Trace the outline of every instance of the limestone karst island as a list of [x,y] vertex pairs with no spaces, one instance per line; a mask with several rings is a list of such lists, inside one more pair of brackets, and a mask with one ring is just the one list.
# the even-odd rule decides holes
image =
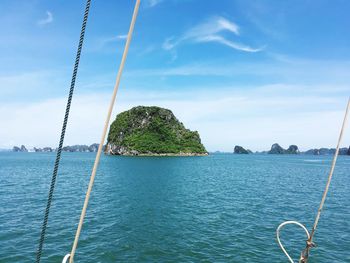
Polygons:
[[120,155],[135,156],[139,155],[160,156],[196,156],[209,155],[202,143],[198,132],[187,129],[184,126],[174,115],[170,110],[154,106],[150,107],[142,106],[138,106],[119,114],[111,125],[107,141],[105,152],[112,155]]

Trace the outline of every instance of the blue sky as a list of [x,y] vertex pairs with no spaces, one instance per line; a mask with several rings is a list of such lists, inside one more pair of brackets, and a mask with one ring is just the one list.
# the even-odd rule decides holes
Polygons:
[[[347,99],[350,94],[350,18],[348,14],[350,2],[345,0],[328,1],[296,0],[275,1],[271,0],[226,0],[216,1],[182,0],[143,0],[119,92],[114,114],[137,105],[158,105],[171,109],[188,128],[198,130],[208,150],[218,150],[231,151],[236,143],[255,150],[268,149],[272,143],[278,142],[285,147],[291,144],[297,144],[303,149],[322,146],[331,147],[335,145]],[[26,144],[30,146],[55,146],[57,142],[77,44],[85,1],[49,0],[2,0],[0,4],[0,118],[0,148],[6,148],[16,144]],[[93,1],[73,104],[71,118],[67,132],[66,144],[91,143],[99,141],[102,125],[121,56],[135,1]],[[343,145],[350,145],[350,137],[347,132]]]

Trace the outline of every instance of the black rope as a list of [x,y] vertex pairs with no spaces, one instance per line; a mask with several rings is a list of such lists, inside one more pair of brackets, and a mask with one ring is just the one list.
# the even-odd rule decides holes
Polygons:
[[85,32],[91,1],[92,0],[87,0],[86,5],[80,36],[79,43],[74,66],[71,82],[68,99],[67,101],[65,114],[61,134],[59,144],[57,151],[51,183],[48,196],[47,204],[46,208],[40,237],[39,244],[36,257],[36,263],[39,263],[41,258],[42,252],[48,221],[49,213],[52,201],[58,169],[61,156],[62,149],[68,120],[70,109],[72,99],[77,75],[84,38]]

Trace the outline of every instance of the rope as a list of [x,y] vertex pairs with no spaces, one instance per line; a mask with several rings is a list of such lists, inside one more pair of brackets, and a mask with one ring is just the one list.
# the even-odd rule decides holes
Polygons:
[[127,38],[121,62],[116,79],[116,81],[112,95],[106,119],[104,126],[100,143],[98,149],[88,187],[78,226],[75,237],[72,249],[70,254],[70,258],[69,263],[73,263],[74,257],[77,247],[83,223],[85,217],[88,204],[94,181],[99,163],[100,158],[102,151],[103,146],[108,128],[112,112],[114,105],[122,74],[126,59],[130,44],[140,4],[140,0],[136,0],[136,2],[131,22]]
[[[330,185],[333,175],[336,163],[339,153],[340,146],[343,136],[347,121],[348,114],[350,106],[350,97],[349,97],[344,117],[342,126],[338,140],[338,141],[335,154],[332,163],[331,169],[329,174],[327,183],[321,201],[315,220],[310,236],[311,237],[307,240],[307,244],[306,247],[304,251],[304,254],[308,256],[310,249],[314,246],[312,241],[319,221],[320,217],[329,189]],[[307,263],[308,259],[307,256],[304,261],[301,262],[306,263]]]
[[[340,146],[343,136],[347,122],[350,105],[350,97],[349,97],[344,117],[340,133],[337,144],[336,150],[333,159],[327,182],[321,201],[314,223],[310,236],[308,233],[308,238],[306,242],[306,248],[302,251],[301,256],[298,263],[307,263],[308,261],[310,251],[312,247],[315,247],[315,244],[313,243],[313,239],[324,205],[329,189],[330,185],[333,175],[336,163],[339,153]],[[288,221],[281,224],[277,229],[277,240],[282,250],[286,255],[290,261],[293,263],[293,261],[288,254],[281,243],[279,237],[280,229],[286,224],[292,222],[300,226],[305,230],[307,228],[298,222],[292,221]]]
[[277,234],[277,240],[279,245],[281,249],[287,257],[291,263],[294,263],[293,259],[290,256],[285,249],[280,239],[280,232],[282,228],[286,225],[290,224],[294,224],[301,227],[305,232],[307,236],[307,239],[311,238],[310,237],[310,235],[308,231],[304,225],[296,221],[287,221],[279,225],[276,232]]
[[49,191],[48,198],[43,221],[39,244],[37,251],[36,259],[36,263],[40,263],[43,247],[48,221],[50,208],[51,206],[57,175],[59,165],[60,161],[63,144],[70,110],[71,103],[75,86],[76,79],[82,50],[85,33],[86,26],[88,18],[91,0],[87,0],[85,10],[80,36],[73,72],[71,82],[64,118],[60,137],[59,146],[57,152]]

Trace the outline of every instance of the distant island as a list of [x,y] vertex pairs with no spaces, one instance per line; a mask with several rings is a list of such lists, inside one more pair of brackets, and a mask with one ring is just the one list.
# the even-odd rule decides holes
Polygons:
[[[295,154],[316,155],[333,155],[337,149],[333,148],[329,148],[311,149],[303,152],[299,151],[299,149],[297,145],[290,145],[286,150],[277,143],[274,143],[269,151],[257,152],[254,153],[257,154]],[[242,147],[243,146],[235,145],[233,153],[236,154],[252,154],[253,152]],[[344,147],[339,149],[339,155],[350,155],[350,145],[349,148]]]
[[246,149],[241,146],[236,145],[234,148],[234,153],[237,154],[251,154],[254,152],[250,151],[252,150]]
[[154,106],[150,107],[142,106],[138,106],[117,115],[115,120],[110,126],[105,153],[113,155],[125,155],[132,156],[139,155],[174,156],[194,156],[209,155],[202,143],[198,132],[187,129],[174,115],[170,110],[163,108]]
[[[97,152],[98,146],[99,148],[99,144],[95,143],[89,146],[87,145],[82,145],[64,146],[62,149],[63,152]],[[57,151],[57,148],[46,147],[40,148],[35,147],[32,149],[28,149],[23,145],[19,146],[21,147],[15,146],[13,147],[12,151],[15,152],[53,152]]]
[[[291,154],[314,155],[334,155],[336,148],[326,148],[312,149],[305,151],[299,151],[298,146],[294,145],[289,146],[287,149],[282,148],[280,145],[275,143],[271,147],[270,151],[252,152],[251,150],[243,148],[242,146],[236,145],[233,151],[234,154]],[[87,145],[79,145],[67,146],[63,147],[62,151],[67,152],[97,152],[99,144],[95,143],[89,146]],[[53,152],[57,151],[57,149],[49,147],[28,149],[23,145],[19,146],[14,146],[12,150],[13,152]],[[339,152],[339,155],[350,155],[350,148],[342,147]],[[231,152],[224,152],[216,151],[212,154],[227,154]],[[107,148],[106,145],[103,146],[104,152]],[[2,149],[2,151],[12,151],[6,149]]]
[[272,145],[270,151],[268,151],[268,154],[299,154],[300,152],[298,146],[294,145],[290,145],[287,150],[283,148],[277,143],[276,143]]

